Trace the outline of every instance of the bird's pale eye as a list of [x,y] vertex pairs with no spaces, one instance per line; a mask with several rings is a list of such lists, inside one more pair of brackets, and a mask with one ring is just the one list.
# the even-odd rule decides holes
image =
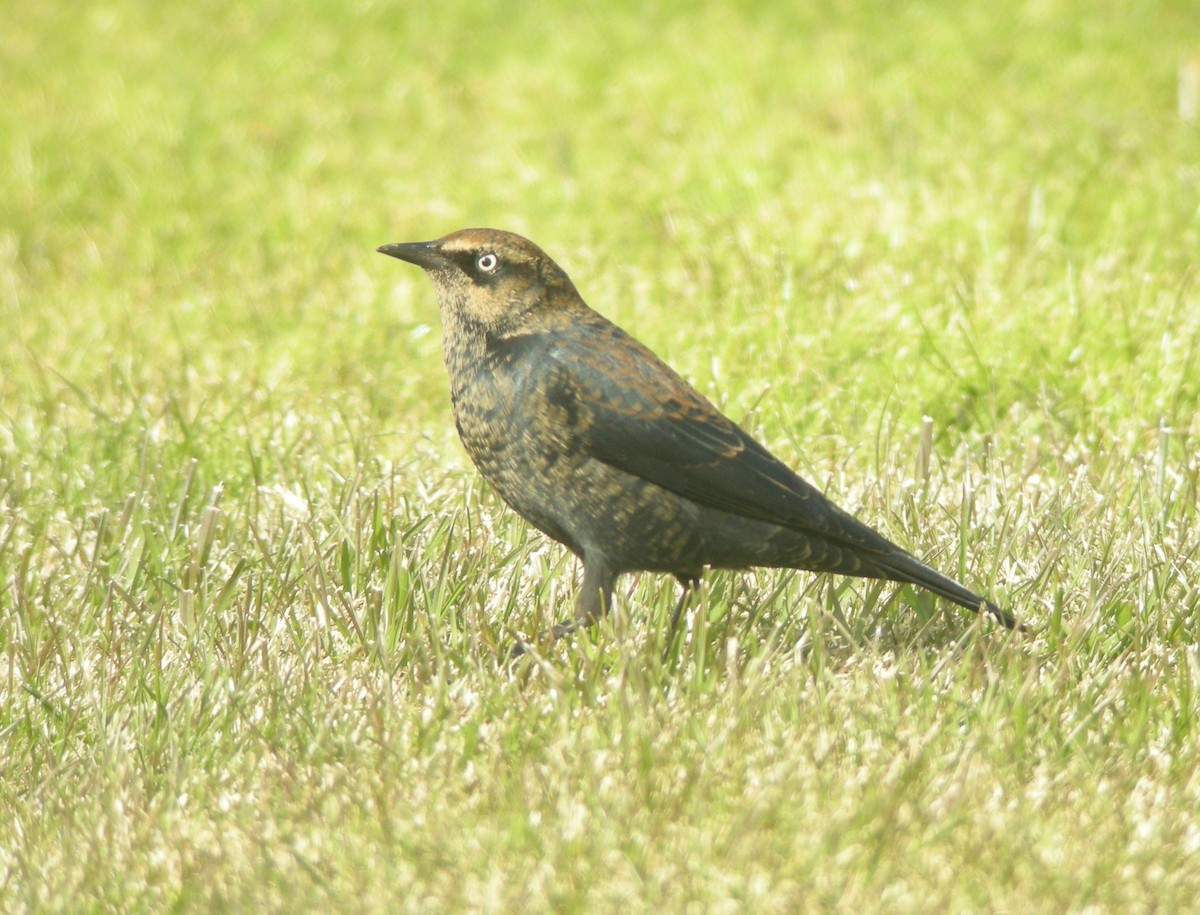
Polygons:
[[479,256],[476,261],[476,265],[481,272],[490,274],[496,271],[499,266],[499,259],[494,253],[488,252]]

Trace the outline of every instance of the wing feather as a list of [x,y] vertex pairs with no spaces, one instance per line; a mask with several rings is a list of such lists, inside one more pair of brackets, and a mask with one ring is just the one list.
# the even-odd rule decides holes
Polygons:
[[881,535],[844,512],[729,419],[646,348],[614,326],[608,324],[608,333],[625,339],[598,345],[593,337],[584,342],[573,335],[558,335],[545,354],[556,363],[550,395],[556,400],[571,402],[579,413],[588,451],[593,458],[707,507],[812,534],[861,549],[889,555],[897,548]]

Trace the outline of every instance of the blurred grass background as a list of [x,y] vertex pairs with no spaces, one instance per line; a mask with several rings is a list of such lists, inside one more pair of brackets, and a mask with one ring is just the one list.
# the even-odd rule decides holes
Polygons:
[[[1007,8],[945,3],[706,4],[168,4],[5,4],[0,39],[0,769],[0,901],[18,909],[667,910],[1192,909],[1200,883],[1200,782],[1195,722],[1200,308],[1194,283],[1200,228],[1200,8],[1186,2],[1031,2]],[[624,589],[628,626],[577,639],[516,673],[495,662],[511,630],[534,631],[570,606],[573,564],[486,493],[453,438],[433,294],[423,277],[373,253],[379,243],[434,237],[469,224],[527,233],[565,267],[590,303],[643,340],[832,496],[948,571],[989,590],[1042,630],[1020,644],[908,591],[776,573],[713,576],[682,651],[659,663],[671,583],[646,577]]]

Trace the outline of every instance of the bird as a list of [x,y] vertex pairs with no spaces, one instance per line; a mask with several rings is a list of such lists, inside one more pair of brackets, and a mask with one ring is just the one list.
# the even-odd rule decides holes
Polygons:
[[595,623],[611,611],[614,585],[619,575],[636,572],[671,573],[683,587],[669,624],[672,640],[681,614],[706,569],[788,568],[913,584],[974,612],[989,615],[1007,629],[1026,630],[1011,613],[923,562],[835,504],[729,418],[643,344],[587,305],[566,272],[535,243],[513,232],[468,227],[432,241],[384,244],[377,251],[421,267],[432,281],[439,308],[454,420],[461,442],[481,475],[518,515],[580,558],[583,572],[572,616],[553,628],[555,638]]

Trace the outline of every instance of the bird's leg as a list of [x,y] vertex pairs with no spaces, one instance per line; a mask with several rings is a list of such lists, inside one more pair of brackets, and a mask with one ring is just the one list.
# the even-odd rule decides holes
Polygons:
[[665,651],[669,651],[674,642],[683,610],[700,584],[700,577],[693,575],[676,575],[677,579],[682,587],[682,591],[672,613],[670,626]]
[[556,639],[570,634],[581,628],[593,625],[612,609],[612,593],[616,575],[602,559],[584,557],[584,574],[582,584],[577,596],[575,613],[573,617],[554,626],[553,634]]
[[566,634],[580,627],[593,625],[611,610],[613,588],[616,575],[603,560],[585,556],[583,581],[576,602],[576,610],[573,619],[560,624],[554,629],[565,629],[561,634]]
[[[603,560],[585,557],[583,582],[576,598],[576,608],[574,616],[553,626],[549,634],[552,641],[567,636],[581,628],[595,624],[611,609],[613,589],[616,575]],[[528,649],[525,643],[517,641],[509,651],[510,659],[518,657]]]

